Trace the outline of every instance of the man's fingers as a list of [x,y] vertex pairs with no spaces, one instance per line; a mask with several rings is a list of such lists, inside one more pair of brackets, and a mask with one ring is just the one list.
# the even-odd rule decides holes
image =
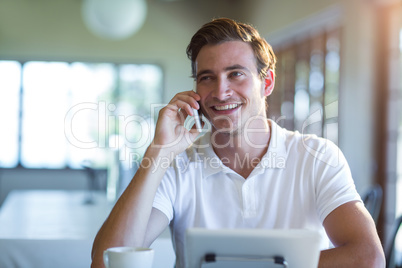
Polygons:
[[182,92],[175,95],[169,103],[172,104],[178,104],[179,109],[180,108],[184,108],[179,105],[183,103],[183,102],[188,104],[191,107],[197,109],[199,109],[199,106],[198,101],[200,100],[200,96],[196,93],[192,91],[185,91],[187,92]]

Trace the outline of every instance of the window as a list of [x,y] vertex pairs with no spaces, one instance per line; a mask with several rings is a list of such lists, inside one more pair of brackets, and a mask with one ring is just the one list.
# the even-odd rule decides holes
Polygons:
[[0,61],[0,123],[2,127],[0,134],[0,167],[14,168],[18,165],[28,168],[79,168],[84,161],[88,160],[98,167],[105,167],[111,150],[121,149],[125,145],[121,160],[128,160],[127,155],[136,151],[140,156],[150,139],[149,130],[153,123],[150,104],[162,102],[162,71],[159,66],[144,64],[122,64],[118,65],[109,63],[59,62],[32,61],[24,63],[13,61]]
[[284,45],[277,45],[274,49],[277,57],[276,84],[275,89],[272,94],[268,99],[268,103],[269,107],[268,111],[269,117],[276,121],[282,126],[290,130],[296,130],[302,133],[314,134],[325,137],[336,143],[338,142],[338,126],[337,122],[338,112],[338,103],[340,56],[340,28],[327,31],[302,39],[298,38],[291,42],[287,41]]

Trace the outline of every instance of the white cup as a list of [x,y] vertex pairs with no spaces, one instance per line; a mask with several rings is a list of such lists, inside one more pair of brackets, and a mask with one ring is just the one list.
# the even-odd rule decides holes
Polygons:
[[131,247],[114,247],[108,249],[104,251],[103,256],[104,263],[107,268],[152,268],[154,254],[154,250],[149,248]]

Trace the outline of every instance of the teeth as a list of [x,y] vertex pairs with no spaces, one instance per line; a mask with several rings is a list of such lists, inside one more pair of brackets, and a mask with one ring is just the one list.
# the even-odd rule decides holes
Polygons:
[[240,105],[238,104],[232,104],[228,105],[218,106],[213,107],[217,110],[227,110],[236,108]]

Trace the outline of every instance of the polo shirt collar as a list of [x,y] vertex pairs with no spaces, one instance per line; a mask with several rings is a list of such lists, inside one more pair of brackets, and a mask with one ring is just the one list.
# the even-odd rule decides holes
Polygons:
[[263,157],[260,163],[257,167],[261,166],[265,168],[284,168],[286,163],[287,156],[286,141],[286,130],[282,128],[278,125],[272,120],[268,119],[269,125],[270,123],[271,134],[269,146],[267,152]]
[[[286,148],[286,130],[282,128],[278,125],[272,120],[268,119],[271,131],[271,135],[270,142],[267,152],[263,157],[258,165],[252,173],[259,172],[259,170],[263,171],[263,169],[268,168],[285,168],[286,164],[287,155]],[[222,171],[229,173],[233,171],[222,163],[222,162],[215,153],[210,142],[211,136],[211,132],[207,132],[202,136],[198,139],[194,145],[198,146],[196,150],[198,154],[197,158],[201,161],[203,161],[205,177],[218,173]]]

